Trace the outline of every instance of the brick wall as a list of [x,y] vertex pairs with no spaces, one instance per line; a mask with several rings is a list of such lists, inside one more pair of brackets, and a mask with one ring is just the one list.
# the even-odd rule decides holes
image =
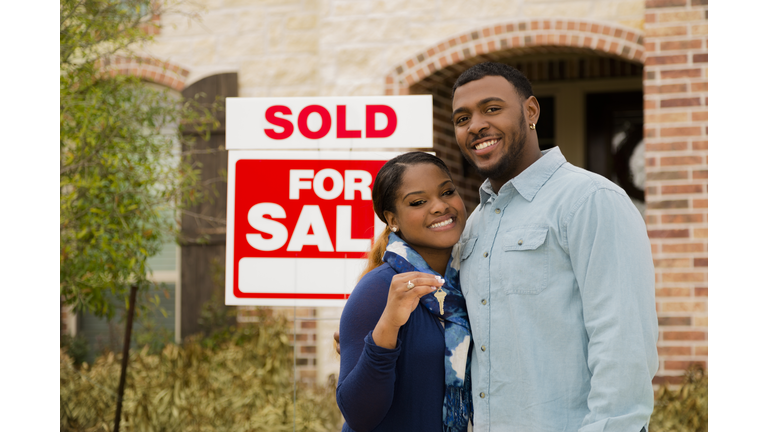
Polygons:
[[[317,355],[317,347],[318,343],[316,330],[318,325],[316,308],[302,307],[272,307],[270,312],[286,318],[289,333],[293,338],[289,341],[294,347],[295,360],[296,364],[295,377],[296,381],[305,384],[316,383]],[[243,324],[258,322],[259,316],[254,307],[239,307],[238,311],[237,322]]]
[[708,29],[707,24],[707,0],[646,0],[646,30],[645,43],[647,56],[644,73],[645,105],[644,116],[646,144],[646,199],[647,203],[646,220],[656,268],[656,291],[660,333],[658,348],[662,363],[655,382],[678,382],[681,372],[693,362],[707,366],[708,340],[708,260],[707,256],[708,236],[708,183],[707,70]]
[[189,71],[175,64],[148,57],[143,57],[139,56],[135,57],[114,56],[101,66],[111,75],[128,75],[137,77],[147,81],[168,87],[177,91],[182,91],[189,84],[186,80],[189,75]]

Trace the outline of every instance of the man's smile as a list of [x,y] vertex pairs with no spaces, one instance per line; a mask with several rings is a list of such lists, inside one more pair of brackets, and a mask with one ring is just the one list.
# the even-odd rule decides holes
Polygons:
[[476,151],[482,150],[493,146],[497,144],[501,139],[494,137],[484,137],[486,138],[481,138],[475,141],[472,146]]

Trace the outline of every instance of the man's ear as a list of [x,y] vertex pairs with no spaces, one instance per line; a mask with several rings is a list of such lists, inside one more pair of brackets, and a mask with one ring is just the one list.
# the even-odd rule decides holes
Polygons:
[[540,114],[540,106],[535,96],[530,96],[524,103],[524,107],[525,117],[528,124],[537,124]]

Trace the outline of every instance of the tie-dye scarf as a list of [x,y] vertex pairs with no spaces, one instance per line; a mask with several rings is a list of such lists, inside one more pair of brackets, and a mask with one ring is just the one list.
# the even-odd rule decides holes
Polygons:
[[[467,430],[467,426],[473,415],[473,410],[470,379],[470,356],[472,342],[465,300],[460,289],[458,271],[459,258],[455,252],[449,260],[442,288],[447,294],[444,300],[444,315],[440,314],[439,303],[432,293],[424,296],[419,300],[431,313],[445,320],[445,381],[446,387],[443,405],[443,431],[448,432],[462,432]],[[390,233],[388,245],[383,260],[400,273],[417,271],[436,275],[440,275],[430,268],[421,256],[394,233]]]

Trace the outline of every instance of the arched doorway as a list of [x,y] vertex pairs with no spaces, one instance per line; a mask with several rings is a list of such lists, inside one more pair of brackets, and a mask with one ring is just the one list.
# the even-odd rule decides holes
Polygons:
[[470,206],[477,201],[477,189],[482,180],[466,162],[456,148],[452,125],[450,121],[452,85],[460,74],[472,65],[486,61],[496,61],[512,65],[522,71],[533,84],[534,92],[543,108],[537,131],[542,149],[559,146],[568,160],[574,164],[599,173],[617,182],[629,192],[641,210],[643,198],[642,185],[644,161],[642,157],[643,105],[642,61],[645,54],[641,36],[637,31],[613,25],[567,20],[545,20],[523,21],[479,29],[444,41],[395,67],[386,79],[387,94],[433,94],[434,144],[436,153],[445,160],[460,183],[461,193]]

